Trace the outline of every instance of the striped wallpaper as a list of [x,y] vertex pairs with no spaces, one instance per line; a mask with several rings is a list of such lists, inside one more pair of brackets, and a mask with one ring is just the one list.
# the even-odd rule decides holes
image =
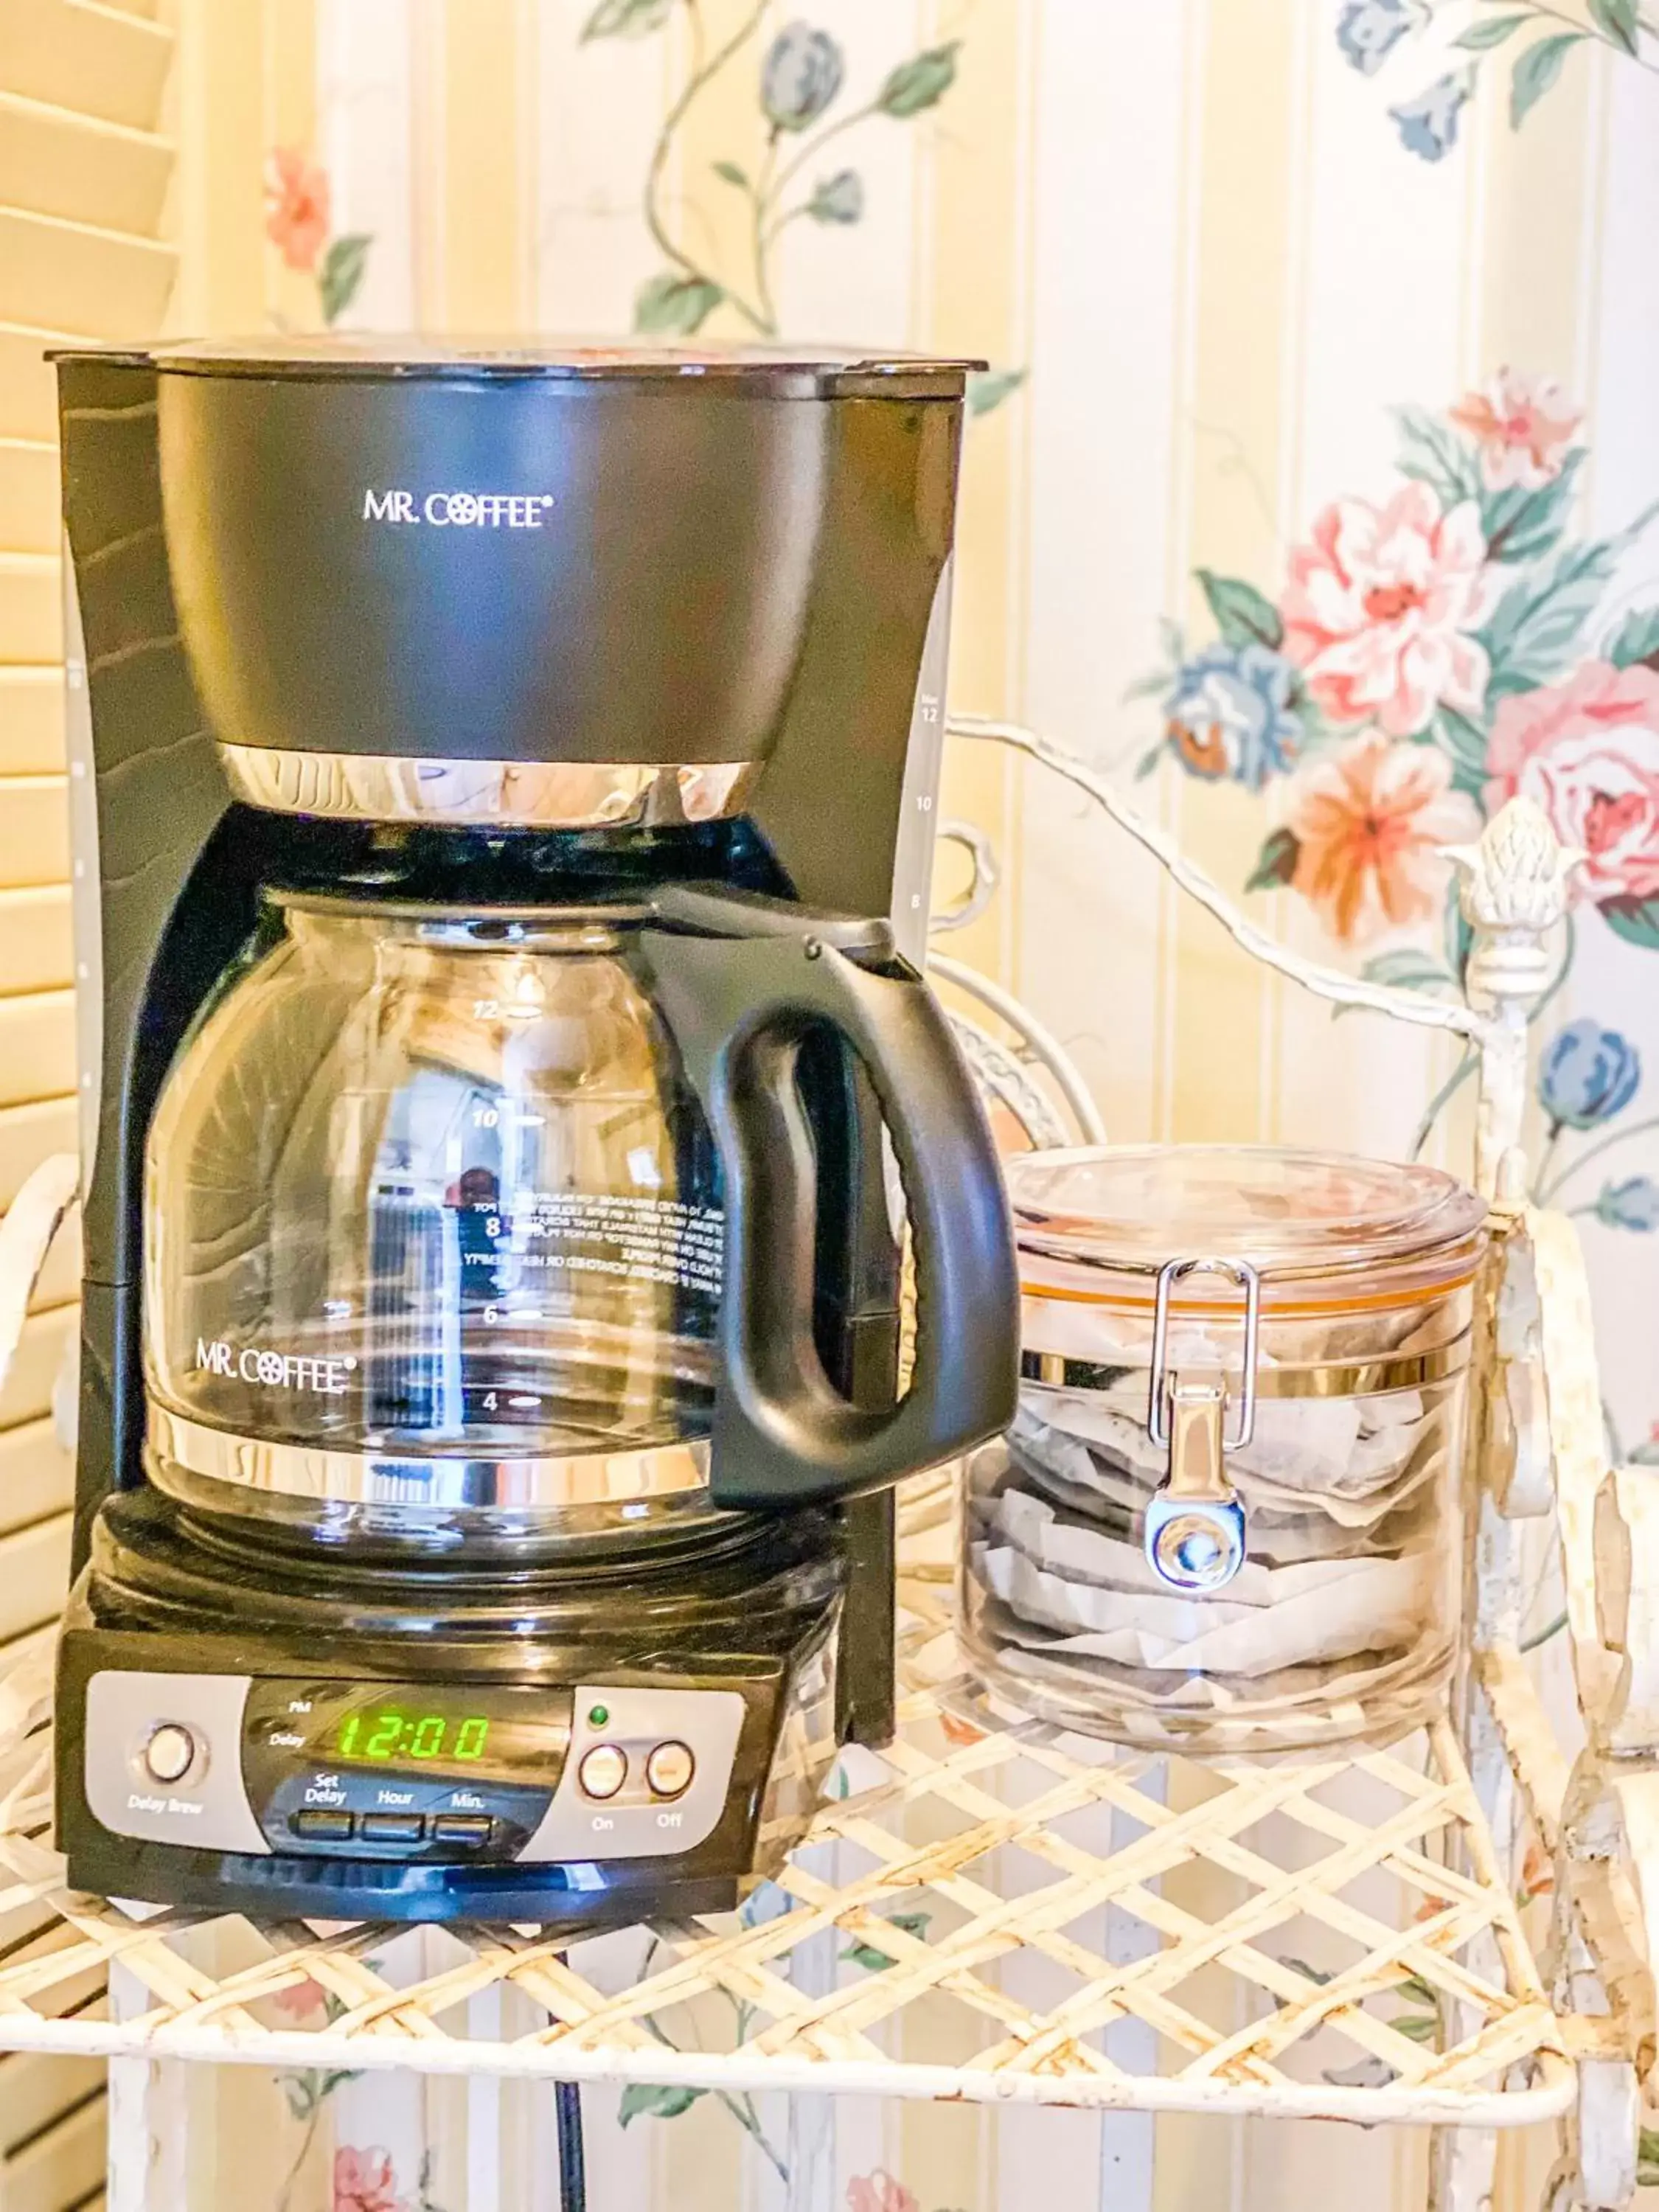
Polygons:
[[[1131,780],[1164,729],[1160,696],[1125,697],[1162,665],[1161,623],[1181,624],[1190,654],[1216,634],[1196,570],[1246,580],[1277,602],[1291,555],[1329,501],[1390,495],[1403,405],[1444,413],[1504,366],[1559,383],[1584,412],[1577,536],[1617,532],[1659,488],[1659,316],[1650,281],[1659,185],[1655,59],[1582,37],[1517,132],[1510,115],[1540,9],[1502,52],[1453,46],[1477,0],[798,0],[846,61],[834,118],[877,99],[896,65],[950,46],[954,81],[915,115],[869,114],[802,177],[858,171],[861,219],[790,222],[770,258],[778,324],[785,336],[975,350],[1027,380],[968,430],[951,696],[958,708],[1020,717]],[[183,322],[317,321],[319,283],[262,234],[264,162],[278,148],[326,172],[328,240],[368,241],[343,323],[465,331],[621,332],[664,259],[641,214],[653,146],[689,73],[757,13],[755,0],[607,0],[635,34],[583,37],[597,0],[268,0],[203,21],[198,67],[226,102],[183,183],[194,238]],[[981,824],[1005,864],[997,901],[951,948],[1018,991],[1073,1048],[1116,1136],[1314,1141],[1398,1155],[1451,1061],[1443,1042],[1326,1009],[1248,962],[1063,787],[993,750],[958,743],[949,761],[946,811]],[[914,2108],[763,2109],[762,2124],[796,2173],[790,2191],[714,2103],[618,2129],[590,2094],[595,2201],[613,2204],[976,2212],[1030,2203],[1039,2175],[1046,2212],[1142,2201],[1152,2134],[1142,2122]],[[550,2204],[546,2100],[511,2090],[488,2118],[496,2166],[468,2158],[457,2088],[351,2083],[274,2212],[328,2205],[330,2146],[441,2141],[433,2206]],[[1158,2129],[1157,2204],[1267,2206],[1340,2174],[1354,2209],[1421,2200],[1424,2143],[1294,2130],[1170,2121]],[[796,3],[772,6],[675,133],[662,168],[662,222],[700,268],[746,295],[752,279],[744,197],[712,165],[758,173],[769,155],[757,78],[768,43],[795,23]],[[1198,860],[1241,894],[1264,837],[1293,818],[1295,781],[1201,781],[1165,750],[1139,794]],[[1644,1320],[1659,1293],[1655,1237],[1586,1215],[1616,1417],[1632,1442],[1659,1415]],[[1653,951],[1587,915],[1555,1015],[1607,1024],[1659,1068]],[[1293,887],[1250,893],[1252,910],[1304,951],[1350,957]],[[1659,539],[1623,551],[1602,595],[1613,612],[1659,597]],[[1499,2169],[1506,2202],[1534,2197],[1549,2146],[1506,2145]],[[1455,1111],[1431,1139],[1431,1155],[1461,1166],[1468,1133]],[[740,337],[748,325],[722,303],[704,329]],[[240,2133],[221,2119],[220,2156],[235,2172]]]

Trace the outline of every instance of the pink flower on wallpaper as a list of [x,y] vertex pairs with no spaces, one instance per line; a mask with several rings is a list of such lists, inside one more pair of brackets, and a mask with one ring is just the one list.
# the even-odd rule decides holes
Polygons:
[[1646,899],[1659,892],[1659,673],[1638,663],[1621,671],[1601,661],[1582,665],[1565,684],[1504,697],[1496,709],[1487,756],[1486,805],[1490,811],[1520,793],[1541,806],[1560,841],[1586,852],[1588,859],[1572,879],[1577,895],[1599,902],[1613,898]]
[[847,2198],[847,2212],[921,2212],[916,2197],[884,2169],[878,2169],[864,2177],[855,2178],[849,2182]]
[[307,162],[299,150],[278,148],[271,155],[271,178],[267,188],[267,233],[290,268],[307,272],[313,270],[328,237],[331,218],[331,195],[327,173],[319,166]]
[[302,2020],[326,2003],[326,1993],[318,1981],[307,1977],[278,1992],[271,2001],[274,2008],[295,2020]]
[[334,2158],[331,2212],[410,2212],[405,2200],[398,2195],[395,2172],[391,2154],[379,2148],[364,2150],[344,2147],[337,2150]]
[[1352,943],[1429,918],[1443,896],[1448,865],[1439,848],[1477,836],[1480,820],[1472,800],[1452,789],[1450,761],[1435,748],[1370,735],[1310,765],[1297,779],[1287,823],[1297,842],[1292,884],[1316,907],[1334,937]]
[[1489,669],[1486,651],[1469,634],[1489,611],[1498,587],[1486,568],[1486,546],[1475,504],[1468,501],[1445,513],[1429,486],[1413,480],[1381,508],[1360,499],[1340,499],[1325,508],[1315,523],[1311,543],[1293,550],[1283,607],[1285,653],[1304,670],[1309,690],[1321,708],[1341,721],[1375,720],[1389,737],[1410,737],[1425,729],[1439,703],[1472,713],[1482,705]]
[[1559,477],[1583,416],[1552,379],[1528,379],[1506,368],[1499,370],[1485,392],[1469,392],[1450,411],[1449,420],[1474,438],[1480,450],[1482,477],[1489,489],[1518,487],[1538,489]]

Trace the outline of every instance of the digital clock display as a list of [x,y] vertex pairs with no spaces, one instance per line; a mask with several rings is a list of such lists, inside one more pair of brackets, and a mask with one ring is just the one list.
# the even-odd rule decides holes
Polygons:
[[360,1710],[350,1712],[341,1723],[334,1750],[337,1758],[392,1761],[404,1757],[417,1760],[449,1759],[459,1763],[482,1759],[488,1744],[490,1723],[487,1715],[472,1714],[459,1717],[442,1712],[410,1713],[391,1705],[368,1715]]
[[496,1685],[448,1686],[402,1682],[313,1682],[262,1685],[256,1704],[258,1732],[273,1749],[291,1748],[319,1768],[430,1778],[435,1786],[490,1782],[555,1786],[570,1739],[572,1693],[568,1687]]

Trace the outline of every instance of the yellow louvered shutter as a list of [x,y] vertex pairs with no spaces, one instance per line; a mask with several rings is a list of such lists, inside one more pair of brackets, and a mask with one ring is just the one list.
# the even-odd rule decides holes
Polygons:
[[[160,330],[173,285],[175,254],[161,236],[174,149],[161,128],[175,38],[143,0],[0,0],[0,1213],[40,1160],[76,1146],[69,839],[64,741],[60,549],[53,378],[43,350],[76,339],[133,339]],[[52,1391],[76,1324],[80,1254],[68,1232],[50,1255],[0,1406],[0,1665],[49,1626],[61,1600],[67,1568],[70,1463],[53,1432]],[[0,2058],[0,2197],[52,2211],[86,2199],[103,2177],[102,2069],[86,2062],[15,2056]],[[30,1940],[23,1916],[0,1920],[0,1945]]]

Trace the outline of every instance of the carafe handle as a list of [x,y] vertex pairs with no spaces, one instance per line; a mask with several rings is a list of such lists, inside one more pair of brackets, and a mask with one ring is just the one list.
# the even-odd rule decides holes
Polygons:
[[[870,973],[828,941],[847,933],[842,917],[697,892],[695,921],[701,932],[723,921],[732,935],[641,933],[654,995],[715,1133],[726,1187],[725,1285],[711,1448],[711,1493],[719,1505],[750,1510],[842,1497],[898,1480],[957,1455],[1009,1424],[1016,1403],[1018,1286],[1006,1200],[990,1128],[944,1016],[927,986],[910,973]],[[867,1071],[896,1157],[913,1229],[918,1320],[913,1373],[905,1395],[884,1410],[854,1406],[827,1379],[813,1341],[813,1144],[794,1083],[795,1048],[815,1024],[837,1031]]]

